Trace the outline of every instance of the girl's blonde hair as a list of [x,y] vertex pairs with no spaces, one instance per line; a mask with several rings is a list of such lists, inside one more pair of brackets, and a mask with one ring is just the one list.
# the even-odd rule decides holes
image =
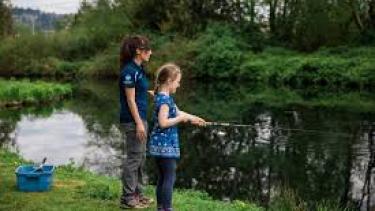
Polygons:
[[166,63],[159,68],[156,73],[155,86],[154,91],[157,92],[159,91],[160,86],[168,82],[169,79],[173,81],[174,81],[181,72],[180,67],[173,63]]

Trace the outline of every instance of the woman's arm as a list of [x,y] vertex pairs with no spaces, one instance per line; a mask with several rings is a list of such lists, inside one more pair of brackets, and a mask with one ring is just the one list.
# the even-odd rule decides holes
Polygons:
[[178,115],[174,118],[168,118],[169,112],[169,106],[166,104],[162,104],[164,105],[161,105],[158,115],[158,119],[159,125],[161,128],[167,128],[177,124],[181,122],[184,122],[188,120],[187,116],[184,114],[176,114]]
[[125,88],[125,93],[127,101],[128,106],[131,114],[135,122],[136,126],[136,130],[137,136],[140,141],[145,141],[147,137],[146,132],[144,127],[143,122],[139,114],[138,108],[135,101],[135,88]]

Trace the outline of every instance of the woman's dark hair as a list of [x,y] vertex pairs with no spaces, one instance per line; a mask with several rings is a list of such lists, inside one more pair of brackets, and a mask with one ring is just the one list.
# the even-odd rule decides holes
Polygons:
[[136,51],[137,49],[144,50],[150,50],[150,43],[148,39],[144,36],[137,35],[137,36],[126,37],[123,41],[122,44],[120,52],[120,67],[121,69],[126,65],[133,59],[134,59],[137,53]]

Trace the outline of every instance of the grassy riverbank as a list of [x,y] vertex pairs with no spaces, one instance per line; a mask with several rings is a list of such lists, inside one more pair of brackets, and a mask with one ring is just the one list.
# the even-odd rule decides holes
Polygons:
[[[118,206],[121,188],[119,179],[95,175],[80,168],[75,168],[70,165],[56,168],[54,178],[54,184],[50,192],[30,193],[20,192],[16,190],[16,178],[14,173],[17,166],[27,163],[18,156],[3,149],[0,149],[0,210],[72,210],[76,211],[87,210],[119,210]],[[182,211],[201,210],[210,210],[214,211],[218,210],[233,211],[256,211],[265,209],[252,204],[239,201],[234,201],[230,203],[214,200],[205,193],[192,190],[175,190],[173,203],[176,210]],[[285,189],[281,191],[281,195],[272,201],[268,209],[274,211],[309,210],[307,204],[302,200],[292,191]],[[321,211],[352,210],[350,209],[343,209],[331,202],[321,202],[315,204],[315,209]],[[154,197],[154,187],[149,185],[146,189],[146,196]],[[145,210],[156,210],[155,205]]]
[[[55,173],[55,178],[54,185],[51,191],[40,193],[25,193],[16,191],[16,180],[14,172],[17,166],[24,163],[17,155],[0,149],[0,169],[0,210],[96,210],[119,210],[118,205],[120,194],[120,180],[113,178],[99,176],[81,169],[73,168],[72,166],[58,167]],[[231,203],[227,203],[214,200],[204,193],[188,190],[178,190],[174,192],[174,207],[178,210],[184,211],[197,210],[255,210],[264,210],[256,206],[238,201]],[[146,195],[154,197],[154,187],[148,186],[146,191]],[[145,210],[156,210],[155,205]]]
[[17,106],[29,104],[33,104],[44,103],[59,99],[72,94],[72,86],[67,84],[48,83],[42,81],[32,82],[25,80],[20,81],[10,80],[0,80],[0,107],[7,106]]

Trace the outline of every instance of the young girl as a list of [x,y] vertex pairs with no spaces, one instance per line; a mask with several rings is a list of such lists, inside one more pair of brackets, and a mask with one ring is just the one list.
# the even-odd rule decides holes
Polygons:
[[189,122],[195,125],[204,126],[206,121],[199,117],[189,114],[178,109],[171,94],[175,93],[180,84],[181,76],[181,72],[179,67],[173,64],[165,64],[158,70],[155,85],[154,108],[154,126],[150,136],[149,147],[149,152],[151,156],[155,157],[159,175],[156,189],[157,205],[158,211],[172,211],[172,194],[176,173],[176,161],[180,156],[179,139],[178,137],[177,124],[183,122]]

